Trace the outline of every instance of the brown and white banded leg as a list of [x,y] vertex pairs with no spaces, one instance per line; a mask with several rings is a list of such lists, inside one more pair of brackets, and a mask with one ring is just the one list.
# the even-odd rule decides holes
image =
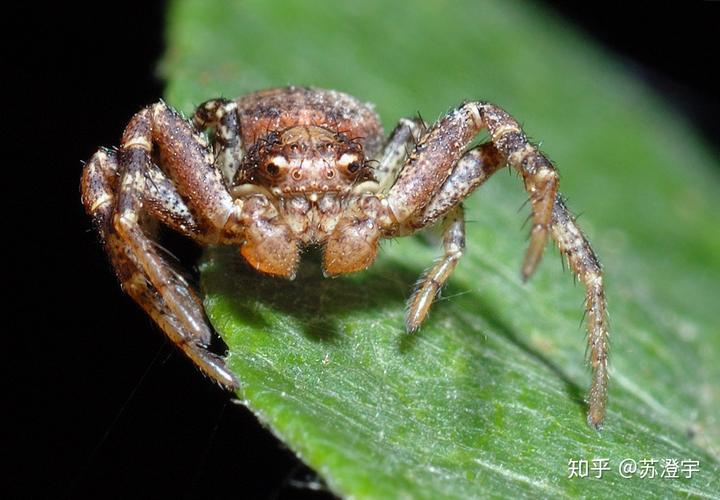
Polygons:
[[[166,301],[167,294],[163,295],[148,279],[135,251],[117,230],[113,220],[117,199],[119,165],[114,151],[99,150],[84,167],[81,185],[84,206],[94,222],[103,242],[117,276],[123,288],[153,319],[173,342],[208,375],[223,385],[231,387],[237,385],[234,377],[225,369],[223,361],[205,349],[210,340],[210,332],[205,326],[201,303],[181,276],[168,266],[165,273],[165,284],[178,291],[189,313],[202,320],[189,330],[186,322],[180,321]],[[182,222],[182,212],[173,215],[172,220],[180,223],[185,227],[193,227],[195,223],[191,218]],[[162,261],[151,244],[145,251],[151,252],[151,258],[156,261]],[[155,199],[150,201],[149,205],[162,206],[161,200]],[[166,201],[174,195],[170,194],[164,197]],[[170,214],[170,210],[165,209],[161,213]],[[147,226],[145,231],[152,231]]]
[[506,165],[504,158],[492,143],[483,143],[466,152],[457,163],[449,176],[423,209],[411,222],[412,227],[425,227],[442,218],[456,206],[465,199],[494,173]]
[[434,299],[454,269],[462,254],[465,241],[464,220],[461,202],[493,173],[505,164],[492,144],[485,143],[467,152],[458,162],[450,176],[421,213],[412,221],[411,226],[420,228],[442,219],[444,228],[443,241],[445,253],[419,281],[413,294],[408,303],[406,318],[406,329],[410,332],[417,330],[425,319]]
[[[567,257],[572,270],[586,287],[586,312],[588,319],[589,358],[592,369],[592,381],[588,401],[588,423],[598,428],[603,422],[607,398],[607,361],[608,335],[605,299],[600,265],[589,243],[577,226],[558,194],[558,177],[554,166],[527,139],[518,123],[502,109],[489,103],[469,102],[451,112],[430,128],[421,140],[401,171],[397,181],[389,191],[386,202],[396,220],[399,233],[409,233],[437,220],[466,197],[495,171],[507,163],[518,171],[530,196],[534,223],[531,233],[530,243],[522,268],[522,275],[525,279],[531,275],[540,260],[548,233],[552,233],[560,249]],[[491,142],[473,149],[463,155],[463,150],[483,128],[488,128]]]
[[604,418],[607,399],[608,375],[607,359],[608,355],[608,331],[606,298],[603,283],[602,267],[589,242],[576,223],[574,216],[570,212],[559,194],[554,202],[551,232],[559,249],[566,257],[570,268],[586,288],[585,306],[588,336],[588,357],[592,372],[592,381],[588,396],[588,423],[597,428],[601,426]]
[[84,166],[81,179],[81,191],[82,201],[87,213],[92,219],[95,226],[103,241],[107,241],[108,231],[111,226],[111,220],[116,201],[115,193],[117,184],[118,172],[117,160],[114,151],[101,147]]
[[530,241],[521,270],[523,279],[527,280],[534,271],[542,256],[552,220],[552,215],[558,188],[558,174],[551,162],[526,137],[517,121],[501,108],[489,103],[470,103],[466,106],[475,106],[479,113],[482,122],[489,132],[491,141],[500,153],[505,157],[505,161],[519,172],[523,179],[525,187],[529,194],[533,215],[533,225],[530,235]]
[[[117,151],[101,148],[92,157],[83,170],[81,185],[83,204],[96,225],[101,237],[104,237],[108,222],[114,211],[118,186],[119,170]],[[189,209],[171,181],[156,165],[150,164],[145,173],[146,181],[143,196],[143,207],[150,215],[179,233],[202,241],[203,234]]]
[[[589,242],[580,229],[558,193],[554,201],[552,215],[551,233],[562,254],[566,256],[570,268],[586,288],[585,315],[587,320],[588,342],[588,356],[592,371],[592,380],[588,398],[588,423],[597,428],[604,418],[607,395],[608,374],[607,370],[608,332],[605,292],[602,283],[602,268]],[[505,160],[492,143],[485,143],[467,152],[461,159],[449,177],[418,219],[416,224],[427,224],[438,219],[453,209],[460,201],[466,198],[495,172],[505,166]]]
[[398,123],[389,138],[383,150],[382,157],[374,170],[375,177],[379,185],[379,193],[386,193],[394,183],[403,164],[410,151],[418,141],[425,126],[420,118],[402,118]]
[[435,263],[420,279],[408,303],[406,314],[406,328],[408,332],[413,332],[418,329],[426,317],[430,307],[455,268],[463,253],[465,246],[465,229],[462,205],[456,205],[443,220],[443,245],[444,253]]
[[206,102],[197,107],[193,119],[194,126],[200,130],[212,128],[212,137],[215,156],[215,167],[219,169],[223,176],[226,186],[231,187],[243,157],[239,119],[237,111],[237,103],[231,100],[223,99],[213,99]]
[[526,137],[517,121],[501,108],[488,103],[476,103],[482,121],[489,131],[492,143],[510,165],[521,174],[532,205],[534,226],[531,231],[530,243],[522,268],[522,275],[525,280],[532,274],[542,255],[549,231],[551,232],[561,252],[566,255],[571,269],[587,289],[585,306],[588,332],[588,352],[592,373],[591,387],[588,396],[588,423],[595,428],[600,427],[604,419],[607,400],[608,374],[607,370],[608,332],[606,301],[600,264],[590,244],[578,226],[559,195],[557,171],[550,161]]
[[484,128],[488,129],[492,143],[509,164],[517,169],[522,176],[532,204],[534,225],[531,231],[530,244],[522,268],[523,279],[527,279],[533,272],[542,255],[552,217],[552,208],[557,190],[557,173],[552,165],[526,138],[517,122],[503,110],[489,103],[468,102],[448,114],[431,127],[423,136],[401,171],[397,180],[388,194],[388,203],[398,222],[402,225],[419,216],[423,209],[449,176],[469,143]]
[[[234,387],[236,382],[221,360],[204,348],[212,336],[200,301],[187,283],[159,254],[153,241],[153,220],[159,219],[189,235],[205,241],[219,241],[226,237],[227,222],[240,218],[239,209],[227,192],[219,174],[212,164],[212,154],[201,136],[184,120],[161,102],[136,114],[127,127],[112,171],[116,173],[115,185],[107,184],[105,190],[114,198],[110,220],[105,226],[106,240],[114,267],[125,289],[155,320],[171,340],[207,374],[225,386]],[[169,189],[170,183],[165,181],[152,164],[153,152],[163,164],[164,172],[172,179],[177,192]],[[86,206],[95,218],[107,219],[107,214],[98,215],[98,209],[91,209],[99,200]],[[84,191],[89,192],[86,186],[98,184],[97,180],[90,183],[84,182]],[[86,168],[89,178],[95,169],[90,170],[91,161]],[[105,162],[110,165],[113,161],[105,154]]]

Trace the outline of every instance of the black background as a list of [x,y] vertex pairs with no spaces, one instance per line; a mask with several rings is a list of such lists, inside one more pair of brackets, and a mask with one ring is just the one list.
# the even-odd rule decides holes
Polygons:
[[[44,496],[74,498],[292,498],[319,495],[303,487],[313,476],[241,406],[231,403],[229,395],[204,379],[121,292],[79,202],[78,181],[82,163],[100,145],[115,145],[122,128],[134,111],[162,95],[162,84],[153,77],[153,68],[162,51],[162,4],[130,0],[78,7],[30,3],[6,14],[6,21],[22,32],[4,47],[4,82],[14,90],[6,90],[3,188],[7,237],[3,239],[10,280],[6,285],[5,372],[5,423],[3,487],[9,486],[17,497]],[[710,2],[658,7],[634,13],[605,3],[593,10],[578,10],[579,2],[550,3],[559,17],[578,26],[625,60],[637,76],[666,97],[679,113],[689,118],[718,152],[718,75],[710,73],[718,64],[719,4]],[[173,241],[173,250],[189,263],[198,253],[192,246]]]

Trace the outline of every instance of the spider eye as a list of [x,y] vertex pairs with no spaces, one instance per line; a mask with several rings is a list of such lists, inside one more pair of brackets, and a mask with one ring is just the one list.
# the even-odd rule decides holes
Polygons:
[[276,178],[283,174],[288,166],[288,160],[282,155],[277,155],[261,159],[263,167],[262,168],[263,172],[271,177]]
[[357,161],[353,161],[355,162],[350,163],[347,168],[350,173],[355,173],[361,168],[362,164]]
[[278,175],[280,170],[279,166],[272,162],[271,162],[266,165],[266,170],[270,175],[274,176]]

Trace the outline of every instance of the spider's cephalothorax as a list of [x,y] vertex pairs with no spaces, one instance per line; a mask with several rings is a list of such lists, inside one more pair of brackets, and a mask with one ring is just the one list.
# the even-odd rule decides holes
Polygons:
[[[374,260],[380,239],[411,234],[438,221],[444,229],[442,257],[424,274],[410,300],[406,317],[406,330],[416,331],[464,251],[464,222],[461,202],[493,173],[507,164],[519,171],[531,199],[533,224],[522,270],[524,280],[533,274],[550,234],[586,289],[586,309],[592,382],[588,399],[588,422],[597,428],[603,421],[607,396],[607,320],[601,267],[593,251],[557,192],[558,178],[555,168],[526,137],[517,122],[499,107],[485,102],[466,102],[428,128],[420,119],[402,119],[384,144],[380,122],[372,107],[338,91],[291,87],[253,93],[235,100],[211,100],[198,107],[191,123],[161,102],[141,110],[128,123],[118,151],[100,149],[84,167],[81,188],[85,209],[93,217],[123,288],[204,372],[223,385],[234,388],[238,383],[219,357],[206,350],[212,334],[199,299],[190,286],[164,259],[154,244],[154,219],[203,244],[235,244],[251,266],[264,273],[293,278],[302,246],[319,245],[323,248],[323,271],[330,276],[366,269]],[[467,147],[482,130],[487,130],[490,140],[472,148]],[[202,134],[210,129],[212,144]]]

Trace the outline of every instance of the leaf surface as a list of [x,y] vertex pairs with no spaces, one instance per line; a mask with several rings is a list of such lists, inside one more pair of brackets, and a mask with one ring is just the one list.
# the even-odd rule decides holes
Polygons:
[[[584,397],[590,374],[584,362],[585,334],[581,325],[583,290],[560,265],[557,251],[550,248],[532,281],[523,285],[518,271],[526,243],[524,193],[520,179],[500,171],[466,202],[468,250],[421,331],[410,337],[403,330],[404,307],[415,280],[440,252],[438,247],[417,236],[386,242],[375,265],[366,273],[323,280],[315,254],[308,255],[295,282],[263,277],[248,270],[233,248],[210,248],[201,267],[207,312],[230,349],[229,364],[243,384],[241,397],[263,423],[321,475],[331,490],[343,496],[362,498],[446,498],[537,496],[669,496],[716,497],[720,494],[720,363],[720,326],[716,307],[720,294],[720,245],[717,158],[666,104],[631,77],[626,68],[537,5],[523,2],[429,2],[223,1],[176,0],[169,11],[168,48],[162,71],[168,82],[166,100],[187,113],[208,98],[291,84],[335,88],[375,103],[388,131],[402,117],[419,113],[430,122],[466,98],[494,101],[516,116],[561,170],[561,188],[605,265],[611,324],[611,378],[609,410],[602,433],[586,427]],[[655,470],[662,472],[665,459],[698,460],[700,470],[689,479],[641,478],[641,460],[658,459]],[[590,478],[569,478],[569,460],[588,460]],[[639,466],[633,478],[622,478],[617,468],[627,458]],[[609,470],[597,476],[594,459],[608,459]]]

